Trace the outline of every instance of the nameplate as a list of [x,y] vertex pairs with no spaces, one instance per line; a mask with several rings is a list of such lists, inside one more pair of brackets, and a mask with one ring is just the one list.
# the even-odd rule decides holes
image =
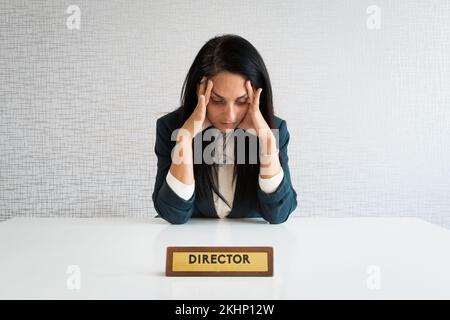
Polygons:
[[273,247],[167,247],[166,264],[166,276],[273,276]]

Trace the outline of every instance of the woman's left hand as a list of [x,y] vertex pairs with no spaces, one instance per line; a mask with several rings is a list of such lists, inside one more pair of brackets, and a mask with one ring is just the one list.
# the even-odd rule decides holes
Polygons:
[[270,130],[269,126],[265,120],[260,110],[260,96],[263,88],[259,88],[256,90],[254,90],[249,79],[245,83],[249,101],[249,106],[248,110],[244,119],[237,127],[246,130],[253,129],[255,134],[260,137],[266,130]]
[[257,90],[253,90],[251,83],[248,79],[246,82],[246,87],[250,102],[249,103],[249,108],[244,119],[238,127],[246,130],[253,129],[249,132],[252,134],[254,133],[259,139],[261,143],[261,154],[265,155],[264,158],[260,159],[260,164],[261,168],[260,175],[263,178],[271,178],[281,170],[281,166],[278,155],[275,137],[272,131],[261,113],[259,104],[262,88],[258,88]]

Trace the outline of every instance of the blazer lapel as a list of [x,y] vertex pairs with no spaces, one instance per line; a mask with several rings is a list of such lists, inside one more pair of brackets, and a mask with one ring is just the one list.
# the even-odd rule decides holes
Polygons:
[[205,199],[204,208],[204,213],[206,216],[213,217],[218,217],[214,202],[213,194],[213,190],[211,189],[209,189],[207,199]]
[[235,178],[237,179],[235,188],[233,201],[232,208],[229,214],[229,217],[233,217],[235,216],[238,209],[238,206],[240,202],[239,196],[241,195],[236,191],[239,190],[240,182],[240,178],[239,180],[237,174]]

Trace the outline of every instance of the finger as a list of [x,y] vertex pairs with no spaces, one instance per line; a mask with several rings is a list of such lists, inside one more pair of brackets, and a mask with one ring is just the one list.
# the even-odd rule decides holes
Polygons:
[[262,92],[262,88],[258,88],[255,95],[254,106],[257,109],[259,109],[260,103],[260,97]]
[[247,82],[246,80],[246,86],[247,92],[249,99],[250,106],[253,107],[254,92],[252,87],[251,82],[249,79]]
[[212,80],[208,80],[207,82],[207,86],[205,92],[205,105],[208,105],[211,94],[212,88],[213,88],[213,84]]
[[202,93],[199,97],[198,106],[200,110],[200,112],[202,116],[203,117],[206,113],[205,94],[204,96]]
[[197,83],[197,95],[199,98],[199,95],[204,94],[205,89],[206,85],[205,86],[206,80],[207,80],[205,76],[204,76],[199,83],[198,85]]
[[247,92],[250,102],[254,101],[253,100],[254,93],[253,90],[251,83],[251,81],[249,80],[246,81],[246,86]]

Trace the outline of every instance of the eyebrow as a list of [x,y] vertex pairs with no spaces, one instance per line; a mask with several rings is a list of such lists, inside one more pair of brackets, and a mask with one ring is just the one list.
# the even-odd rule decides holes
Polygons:
[[[217,96],[222,99],[225,99],[223,97],[219,95],[214,91],[212,89],[212,93],[213,93]],[[241,96],[236,99],[237,100],[242,98],[247,97],[247,94],[245,94]]]

